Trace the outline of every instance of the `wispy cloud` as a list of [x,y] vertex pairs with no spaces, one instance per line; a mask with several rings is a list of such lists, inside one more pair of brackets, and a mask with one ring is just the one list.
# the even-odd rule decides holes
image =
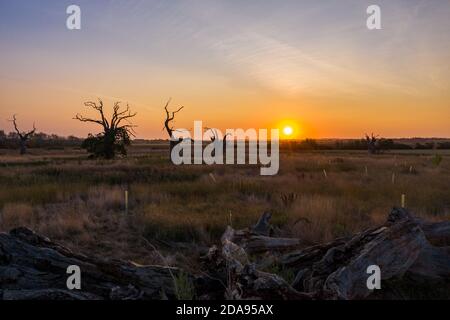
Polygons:
[[366,90],[387,89],[412,94],[414,90],[399,83],[390,82],[386,79],[367,71],[366,65],[343,65],[329,59],[324,58],[319,55],[306,52],[302,49],[263,35],[255,33],[240,34],[217,42],[211,46],[220,55],[242,76],[246,76],[265,86],[288,94],[307,93],[341,93],[349,94],[362,93]]

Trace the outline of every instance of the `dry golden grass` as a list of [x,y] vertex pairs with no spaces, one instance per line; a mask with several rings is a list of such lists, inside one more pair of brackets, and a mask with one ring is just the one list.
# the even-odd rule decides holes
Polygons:
[[4,205],[1,213],[0,218],[2,229],[6,229],[6,230],[26,225],[33,225],[33,208],[31,205],[24,203],[8,203]]
[[[450,219],[450,155],[443,153],[443,161],[437,166],[433,161],[433,153],[423,154],[413,152],[370,156],[363,152],[318,152],[282,154],[279,174],[272,177],[259,176],[259,168],[252,166],[174,166],[167,160],[167,151],[140,147],[131,150],[129,158],[112,161],[89,161],[77,150],[39,154],[35,149],[34,154],[23,159],[13,155],[0,155],[0,230],[6,231],[17,226],[26,226],[77,249],[109,256],[147,262],[157,260],[144,241],[187,242],[207,245],[216,242],[229,222],[238,229],[253,224],[264,210],[273,212],[273,222],[283,235],[300,237],[311,244],[347,235],[383,222],[391,207],[400,204],[401,194],[406,194],[408,208],[416,214],[431,220]],[[124,190],[129,190],[129,214],[125,215]]]

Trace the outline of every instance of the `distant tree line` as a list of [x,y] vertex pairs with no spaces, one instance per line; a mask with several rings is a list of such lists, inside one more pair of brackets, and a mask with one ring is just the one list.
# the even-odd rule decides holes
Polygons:
[[[34,124],[32,129],[24,131],[18,126],[16,115],[9,121],[13,124],[14,131],[7,134],[0,129],[0,149],[19,149],[22,155],[26,153],[28,148],[61,149],[65,147],[80,147],[87,150],[91,158],[102,158],[111,159],[118,155],[127,156],[126,148],[130,145],[134,132],[133,119],[136,115],[127,104],[122,108],[120,102],[115,102],[108,115],[100,98],[97,102],[88,101],[83,104],[97,114],[93,117],[87,117],[77,114],[73,119],[81,122],[97,124],[100,128],[98,133],[89,135],[84,139],[73,136],[63,137],[54,134],[50,135],[42,132],[38,132]],[[415,149],[419,150],[442,149],[450,149],[450,141],[442,139],[424,139],[416,138],[399,140],[380,138],[372,132],[371,136],[366,133],[364,138],[343,140],[334,139],[322,140],[309,139],[294,141],[281,141],[280,148],[293,151],[300,150],[366,150],[371,154],[376,154],[385,150]],[[170,151],[183,140],[174,136],[178,130],[172,126],[176,115],[184,108],[183,106],[169,110],[170,98],[164,108],[166,116],[163,129],[167,132],[170,142]],[[214,134],[210,141],[217,139],[214,129],[208,128]],[[227,135],[222,140],[226,141]]]
[[[292,150],[367,150],[368,146],[366,139],[345,140],[325,141],[310,139],[304,139],[306,140],[291,141],[287,144],[282,142],[280,148],[289,148]],[[64,137],[53,134],[47,134],[42,132],[38,132],[29,138],[27,144],[29,148],[39,148],[58,149],[66,147],[81,147],[85,139],[73,136]],[[427,142],[403,143],[397,142],[392,139],[379,138],[377,147],[381,150],[413,150],[450,149],[450,141],[437,142]],[[16,132],[4,133],[6,132],[0,129],[0,149],[16,149],[20,144],[20,138]]]
[[[306,140],[290,141],[288,145],[284,145],[281,142],[280,148],[288,148],[294,151],[297,150],[368,150],[369,143],[366,139],[344,140],[324,141],[312,139],[304,139]],[[421,143],[417,142],[405,143],[398,142],[392,139],[381,138],[377,140],[377,147],[379,151],[388,150],[412,150],[416,149],[420,150],[441,149],[450,149],[450,141],[434,142],[427,142]]]
[[[47,134],[42,132],[38,132],[29,137],[26,145],[30,148],[40,148],[57,149],[67,147],[80,147],[84,139],[79,138],[74,136],[64,137],[59,136],[55,134]],[[16,132],[12,132],[6,133],[2,130],[0,130],[0,149],[16,149],[20,144],[20,137]]]

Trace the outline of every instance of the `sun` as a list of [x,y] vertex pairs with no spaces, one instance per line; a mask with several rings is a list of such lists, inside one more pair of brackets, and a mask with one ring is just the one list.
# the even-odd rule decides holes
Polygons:
[[294,130],[293,129],[291,126],[285,126],[283,129],[283,134],[286,136],[290,136],[292,135]]
[[279,130],[280,138],[281,139],[289,140],[294,139],[298,139],[301,135],[303,130],[299,122],[293,119],[285,119],[276,123],[276,128]]

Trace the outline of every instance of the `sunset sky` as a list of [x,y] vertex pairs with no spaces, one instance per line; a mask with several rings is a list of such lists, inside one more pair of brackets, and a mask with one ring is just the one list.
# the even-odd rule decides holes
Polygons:
[[[135,121],[138,138],[167,138],[162,130],[165,101],[172,96],[172,106],[185,105],[176,122],[177,127],[192,128],[194,120],[202,120],[207,127],[230,128],[271,128],[287,121],[296,124],[298,138],[361,137],[366,132],[374,132],[386,137],[450,137],[450,0],[370,0],[314,0],[185,0],[59,1],[0,0],[0,130],[12,131],[11,123],[6,120],[16,113],[20,126],[26,129],[35,121],[39,131],[58,134],[83,136],[90,132],[96,133],[98,128],[72,120],[75,114],[95,115],[83,106],[84,101],[103,98],[108,107],[117,100],[129,103],[138,114]],[[382,30],[368,30],[366,26],[366,7],[377,3],[382,9]],[[70,31],[66,27],[66,6],[77,3],[81,8],[81,30]]]

